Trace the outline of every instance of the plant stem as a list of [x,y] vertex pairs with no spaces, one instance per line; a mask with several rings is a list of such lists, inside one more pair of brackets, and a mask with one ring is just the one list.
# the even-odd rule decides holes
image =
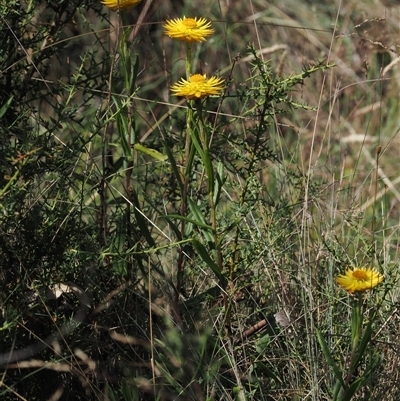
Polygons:
[[[187,200],[191,170],[193,157],[191,157],[192,151],[191,133],[193,120],[193,112],[190,101],[188,104],[186,116],[186,127],[185,150],[183,159],[181,163],[181,176],[180,178],[183,182],[183,191],[180,212],[181,216],[186,216],[187,212]],[[183,279],[186,261],[185,253],[183,248],[180,248],[179,251],[177,273],[177,297],[176,302],[178,302],[179,295],[183,289]],[[191,72],[192,65],[191,54],[191,44],[188,43],[186,47],[186,78],[189,79]],[[184,239],[185,225],[185,221],[181,219],[180,228],[181,235]]]

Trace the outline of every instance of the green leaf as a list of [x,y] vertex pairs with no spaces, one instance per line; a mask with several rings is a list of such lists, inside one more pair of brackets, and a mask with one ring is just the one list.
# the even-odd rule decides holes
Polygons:
[[3,117],[10,105],[14,97],[15,96],[11,96],[3,106],[1,107],[0,112],[0,120]]
[[167,157],[170,163],[172,171],[178,183],[180,189],[180,193],[183,198],[184,185],[182,181],[181,176],[179,171],[174,157],[173,154],[166,141],[162,141],[163,145],[164,145],[164,149],[167,155]]
[[121,62],[124,74],[124,80],[125,88],[131,96],[135,91],[136,80],[138,72],[139,64],[139,59],[138,55],[133,54],[129,45],[129,41],[128,37],[130,33],[128,29],[124,34],[120,43],[120,52]]
[[[172,220],[174,218],[178,218],[181,216],[177,215],[172,215],[170,216],[160,216],[160,217],[165,219],[166,220],[168,225],[174,233],[179,242],[180,241],[182,240],[182,235],[177,225],[176,226]],[[169,218],[170,217],[172,218]]]
[[150,232],[148,228],[149,224],[149,223],[141,212],[140,210],[140,206],[139,201],[137,197],[137,195],[133,190],[131,194],[131,195],[133,206],[134,214],[141,233],[144,237],[151,248],[155,248],[156,246],[154,239],[152,237]]
[[117,112],[115,116],[115,120],[117,125],[117,130],[124,155],[127,161],[131,159],[132,151],[128,144],[127,137],[128,129],[129,125],[127,116],[122,112],[124,108],[120,100],[117,96],[113,96],[113,101],[117,108]]
[[125,246],[126,242],[126,216],[125,212],[115,216],[116,230],[115,234],[112,238],[109,248],[111,252],[118,254],[118,257],[114,258],[113,265],[114,268],[117,273],[122,276],[127,274],[128,268],[128,262],[125,256],[124,251]]
[[126,380],[123,380],[122,385],[121,391],[124,399],[124,401],[139,401],[140,399],[139,393],[137,387],[129,384]]
[[212,227],[207,224],[204,216],[200,209],[190,197],[188,197],[187,200],[189,209],[191,213],[194,217],[194,221],[196,221],[200,222],[199,224],[195,223],[198,227],[207,228],[207,230],[202,232],[208,242],[214,242],[213,232]]
[[356,379],[345,393],[341,401],[350,401],[355,393],[369,382],[371,381],[374,372],[380,364],[380,354],[374,354],[371,362],[366,371],[364,372],[362,377]]
[[130,74],[130,92],[131,94],[135,93],[136,89],[135,86],[139,68],[139,56],[137,55],[135,55],[135,59],[134,60],[133,65],[131,65]]
[[183,302],[182,307],[185,309],[190,309],[196,307],[197,307],[203,302],[208,299],[214,299],[218,297],[221,293],[221,287],[217,285],[213,287],[212,287],[205,291],[195,296],[188,299],[187,301]]
[[371,339],[372,331],[372,322],[370,322],[366,327],[358,348],[354,359],[350,368],[351,374],[358,365],[361,359],[365,353],[368,345]]
[[270,346],[271,340],[269,334],[267,334],[257,340],[256,345],[256,350],[259,354],[263,354],[268,347]]
[[211,230],[212,232],[212,227],[197,220],[187,217],[175,214],[171,214],[167,215],[160,216],[160,217],[168,220],[176,219],[184,221],[192,224],[196,226],[196,227],[203,228],[207,230]]
[[331,354],[327,344],[323,336],[320,331],[316,328],[316,333],[317,339],[321,347],[323,353],[328,363],[332,368],[334,374],[336,378],[340,383],[343,388],[345,388],[345,384],[342,377],[342,374],[339,368],[335,362]]
[[154,149],[148,148],[138,143],[137,143],[133,145],[133,149],[140,152],[150,156],[159,161],[164,161],[168,159],[168,156],[161,153]]
[[224,277],[221,272],[220,268],[217,265],[211,258],[208,251],[206,249],[202,243],[195,239],[193,239],[192,242],[193,246],[199,255],[208,266],[209,266],[220,282],[224,282]]
[[217,169],[215,177],[214,191],[214,205],[217,206],[220,200],[221,193],[224,182],[225,184],[224,171],[224,164],[220,162],[218,162]]
[[340,400],[341,401],[350,401],[354,395],[362,385],[362,378],[357,378],[350,386],[345,392],[343,396]]
[[206,157],[203,148],[198,139],[198,133],[193,130],[191,130],[189,131],[191,139],[199,155],[203,162],[203,164]]

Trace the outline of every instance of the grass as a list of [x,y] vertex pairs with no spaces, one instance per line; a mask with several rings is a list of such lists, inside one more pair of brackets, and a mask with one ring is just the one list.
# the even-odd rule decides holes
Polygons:
[[[397,400],[400,392],[398,382],[398,318],[399,168],[399,5],[373,2],[328,3],[268,2],[263,0],[240,3],[207,1],[194,5],[188,2],[146,2],[120,15],[105,9],[96,1],[51,4],[10,2],[0,7],[3,30],[0,58],[1,82],[0,266],[1,284],[0,394],[3,400]],[[227,87],[221,95],[194,104],[172,96],[168,88],[185,75],[186,45],[164,36],[162,26],[166,18],[179,18],[184,15],[210,18],[216,33],[206,41],[192,46],[193,72],[224,77]],[[336,286],[335,277],[351,266],[372,266],[385,275],[385,282],[359,299]]]

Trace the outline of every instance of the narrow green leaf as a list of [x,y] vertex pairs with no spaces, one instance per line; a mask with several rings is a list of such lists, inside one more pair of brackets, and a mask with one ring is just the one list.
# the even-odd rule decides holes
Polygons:
[[177,219],[180,220],[190,223],[196,226],[197,227],[212,231],[212,227],[204,223],[194,219],[187,217],[175,214],[171,214],[167,215],[159,216],[167,220]]
[[139,68],[139,56],[137,55],[133,56],[130,56],[135,59],[131,61],[130,80],[130,92],[131,94],[135,93],[136,87],[135,89],[136,81],[137,77]]
[[139,393],[137,387],[131,384],[130,384],[125,380],[123,380],[121,391],[124,399],[124,401],[139,401],[140,399]]
[[164,161],[168,159],[168,156],[161,153],[154,149],[148,148],[138,143],[137,143],[133,145],[133,149],[140,152],[150,156],[157,160],[162,161]]
[[192,242],[193,246],[196,250],[199,255],[208,266],[209,266],[220,282],[224,282],[224,277],[221,272],[221,271],[217,265],[211,258],[208,252],[202,243],[195,239],[193,239]]
[[351,401],[351,400],[354,395],[360,388],[362,384],[362,378],[357,378],[356,380],[352,382],[352,383],[349,387],[345,392],[343,396],[340,400],[341,401]]
[[124,87],[130,95],[134,94],[137,75],[138,74],[139,58],[137,54],[133,54],[129,45],[129,41],[128,37],[129,35],[129,31],[126,31],[123,36],[121,42],[120,40],[119,52],[121,59],[121,64],[123,69],[124,77]]
[[122,276],[127,274],[127,270],[128,262],[125,256],[124,251],[126,244],[126,213],[119,213],[118,215],[114,216],[116,227],[115,235],[111,239],[109,247],[109,251],[117,255],[113,261],[113,268],[118,274]]
[[224,182],[225,182],[224,177],[224,167],[223,163],[219,162],[218,161],[217,169],[215,177],[214,190],[214,205],[217,206],[220,200],[221,193]]
[[331,366],[335,376],[338,381],[339,381],[343,388],[345,388],[345,384],[342,377],[342,374],[339,368],[335,362],[331,354],[327,344],[323,336],[320,331],[316,328],[316,333],[317,339],[321,347],[323,353],[329,365]]
[[190,197],[188,197],[187,202],[188,202],[188,206],[191,213],[194,217],[195,218],[194,220],[202,223],[202,225],[198,225],[198,227],[209,228],[211,228],[211,230],[203,231],[202,232],[208,242],[214,242],[214,239],[212,229],[207,223],[206,225],[206,220],[203,214],[197,205],[193,201]]
[[174,233],[179,242],[183,240],[180,230],[174,222],[172,220],[177,217],[175,216],[171,216],[171,219],[168,219],[169,215],[165,216],[162,215],[162,211],[157,207],[159,206],[155,203],[155,199],[145,193],[143,193],[144,200],[160,217],[166,219],[167,223]]
[[4,114],[5,114],[11,103],[14,97],[15,96],[11,96],[3,106],[1,107],[0,112],[0,118],[2,118]]
[[182,197],[183,195],[184,186],[183,184],[180,173],[177,166],[174,156],[166,141],[162,141],[166,155],[170,163],[172,171],[178,183],[180,189],[180,193]]
[[188,206],[190,210],[190,211],[196,219],[197,220],[204,224],[206,224],[206,220],[203,214],[195,202],[189,197],[188,198]]
[[366,327],[358,348],[356,352],[355,358],[353,359],[352,366],[349,368],[352,374],[354,370],[358,365],[365,353],[368,345],[371,339],[372,332],[371,321]]
[[212,163],[212,161],[208,152],[204,154],[206,155],[205,156],[203,162],[205,166],[208,180],[208,189],[209,193],[214,193],[214,184],[215,186],[214,177],[214,171]]
[[199,142],[197,133],[192,130],[190,130],[190,136],[193,143],[199,155],[203,162],[204,164],[205,154],[203,148],[200,142]]
[[144,237],[151,248],[155,248],[156,246],[154,239],[152,237],[150,232],[148,228],[149,224],[149,222],[148,222],[140,211],[140,206],[139,201],[135,192],[133,191],[132,190],[131,196],[134,207],[133,208],[135,217],[140,230],[140,232]]
[[340,398],[338,398],[339,394],[343,394],[343,388],[340,382],[341,381],[336,380],[333,391],[332,397],[332,401],[336,401]]
[[[178,241],[181,241],[182,239],[182,235],[178,227],[174,224],[172,220],[173,218],[177,218],[177,217],[173,215],[171,216],[160,216],[160,217],[165,219],[166,220],[168,225],[174,233]],[[172,218],[169,218],[170,217]]]
[[221,287],[217,285],[213,287],[212,287],[205,291],[195,296],[190,298],[186,301],[181,304],[182,308],[182,310],[189,309],[196,307],[198,308],[201,303],[208,299],[214,299],[218,297],[221,293]]
[[124,156],[125,156],[126,160],[130,160],[132,153],[132,151],[128,144],[127,137],[128,129],[129,125],[127,116],[121,112],[124,106],[122,105],[121,101],[117,96],[113,96],[113,100],[118,110],[115,116],[115,120],[117,125],[117,130]]
[[351,400],[355,393],[369,382],[371,381],[373,373],[377,368],[379,366],[380,360],[380,356],[379,354],[375,354],[372,359],[371,363],[366,371],[364,372],[362,377],[356,379],[345,393],[341,401],[351,401]]
[[188,161],[187,162],[185,170],[185,177],[189,177],[192,175],[193,171],[192,172],[196,153],[196,149],[194,145],[193,147],[193,143],[191,143]]
[[374,373],[379,366],[381,362],[381,356],[379,353],[375,353],[372,358],[372,360],[365,372],[364,371],[363,378],[363,386],[372,380],[372,377]]

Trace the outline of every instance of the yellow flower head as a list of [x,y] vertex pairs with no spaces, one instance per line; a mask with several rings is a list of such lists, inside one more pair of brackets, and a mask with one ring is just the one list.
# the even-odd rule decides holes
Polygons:
[[172,38],[189,43],[205,41],[207,37],[214,33],[214,29],[211,28],[211,23],[203,18],[189,18],[183,17],[183,19],[180,18],[171,20],[167,20],[164,26],[165,30],[165,34]]
[[220,95],[224,87],[223,83],[224,81],[223,79],[215,77],[214,76],[208,79],[207,80],[206,75],[198,74],[190,76],[189,80],[181,79],[181,81],[171,86],[171,90],[175,96],[180,96],[185,97],[188,99],[201,99],[207,97],[211,95]]
[[384,276],[377,272],[377,270],[373,268],[358,268],[356,267],[352,269],[347,269],[344,275],[338,275],[336,279],[337,284],[343,288],[350,293],[361,292],[372,288],[376,286],[384,280]]
[[137,5],[142,1],[140,0],[101,0],[102,4],[115,11],[120,10],[125,10],[129,8],[133,7]]

